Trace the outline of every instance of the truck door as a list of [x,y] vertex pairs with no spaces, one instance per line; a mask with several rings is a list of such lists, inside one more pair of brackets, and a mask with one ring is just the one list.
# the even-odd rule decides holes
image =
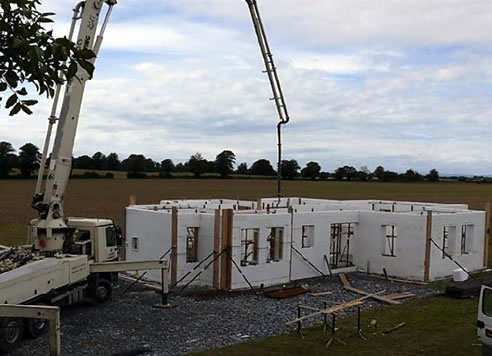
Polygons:
[[483,345],[484,355],[492,355],[492,288],[484,285],[482,285],[479,304],[478,307],[478,318],[477,322],[478,334],[479,337],[482,341]]

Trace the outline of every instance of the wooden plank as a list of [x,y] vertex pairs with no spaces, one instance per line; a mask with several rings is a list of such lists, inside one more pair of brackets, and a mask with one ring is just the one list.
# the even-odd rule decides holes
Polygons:
[[232,243],[232,231],[233,209],[225,209],[222,214],[221,229],[221,243],[222,249],[226,249],[226,252],[222,254],[221,259],[221,273],[220,279],[221,289],[226,290],[230,290],[232,281],[232,251],[231,247]]
[[316,311],[320,311],[320,309],[318,308],[313,307],[304,305],[296,305],[296,307],[299,307],[305,309]]
[[292,320],[287,322],[286,325],[288,325],[311,318],[318,315],[325,314],[332,314],[353,307],[357,306],[362,305],[365,300],[384,292],[384,290],[382,291],[359,298],[346,303],[340,304],[330,308],[317,311],[317,312]]
[[313,317],[318,315],[325,314],[329,314],[339,312],[345,309],[360,305],[364,304],[363,303],[362,301],[353,301],[347,303],[335,306],[328,309],[321,310],[317,312],[289,321],[285,324],[288,325],[293,324]]
[[347,278],[345,274],[344,273],[340,273],[338,276],[344,287],[349,287],[351,286],[350,283]]
[[416,294],[412,293],[404,293],[400,294],[395,294],[386,296],[384,297],[393,300],[399,300],[404,299],[411,298],[416,296]]
[[331,308],[327,309],[321,311],[321,314],[331,314],[336,313],[355,306],[358,306],[363,304],[363,301],[355,301],[351,302],[340,305],[335,306]]
[[171,229],[172,239],[172,243],[171,274],[171,284],[174,285],[177,281],[177,274],[178,252],[178,210],[175,206],[172,209],[172,224]]
[[326,291],[322,292],[310,293],[311,296],[317,297],[329,295],[333,294],[333,292],[331,291]]
[[430,276],[430,268],[431,250],[432,228],[432,211],[428,211],[427,215],[426,226],[425,248],[424,271],[424,282],[429,282]]
[[381,334],[386,335],[406,325],[406,324],[407,323],[403,322],[399,324],[394,327],[384,331],[384,332]]
[[138,280],[137,278],[122,274],[119,274],[119,279],[124,280],[130,282],[135,282],[135,281],[140,284],[144,287],[153,290],[160,292],[162,291],[162,287],[161,284],[147,281],[148,280]]
[[485,222],[484,243],[484,255],[483,264],[486,268],[488,266],[489,246],[489,236],[490,228],[491,210],[491,206],[490,202],[487,202],[485,206]]
[[400,304],[402,303],[395,300],[388,299],[387,297],[377,295],[349,286],[347,287],[343,287],[347,290],[361,295],[370,296],[370,298],[389,304],[396,305]]
[[227,269],[226,287],[230,290],[232,287],[232,249],[233,241],[232,243],[233,233],[233,211],[234,210],[230,209],[227,212],[227,223],[228,227],[227,236],[227,242],[228,250],[227,255],[231,258],[228,258]]
[[[426,286],[429,284],[425,282],[424,282],[408,280],[400,279],[389,277],[388,276],[388,280],[394,282],[411,284],[418,285]],[[370,277],[386,280],[386,278],[382,276],[374,275],[370,275]]]
[[214,258],[215,260],[213,264],[213,289],[220,289],[220,261],[217,257],[218,254],[220,254],[221,248],[221,212],[220,208],[215,210],[214,231]]

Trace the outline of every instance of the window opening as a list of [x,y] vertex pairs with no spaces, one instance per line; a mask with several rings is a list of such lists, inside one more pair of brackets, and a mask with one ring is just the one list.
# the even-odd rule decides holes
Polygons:
[[269,243],[269,252],[267,258],[267,262],[277,262],[283,259],[283,228],[274,227],[270,229],[270,234],[267,239]]
[[352,257],[350,253],[350,241],[354,234],[355,223],[337,223],[331,224],[330,243],[330,267],[334,269],[342,267],[348,267],[353,266]]
[[301,244],[302,242],[302,248],[309,248],[313,246],[314,244],[314,225],[306,225],[302,226],[302,239]]
[[446,258],[449,253],[448,248],[449,250],[449,228],[450,227],[447,226],[443,227],[443,234],[442,253],[442,257],[443,259]]
[[139,238],[137,237],[132,237],[132,250],[137,251],[139,250]]
[[473,225],[464,225],[462,226],[461,237],[461,254],[467,254],[471,252],[472,243],[473,229]]
[[198,262],[198,238],[199,228],[197,227],[188,227],[187,229],[186,242],[186,262],[189,263],[193,263]]
[[259,229],[241,229],[241,266],[254,265],[258,263],[258,256],[259,234]]
[[398,234],[398,227],[394,225],[386,225],[384,226],[385,230],[385,250],[383,255],[386,256],[392,257],[396,257],[396,242]]

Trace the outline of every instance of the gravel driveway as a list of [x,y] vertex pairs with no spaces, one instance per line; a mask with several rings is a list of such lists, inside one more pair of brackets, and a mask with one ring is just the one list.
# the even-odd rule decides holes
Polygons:
[[[190,290],[186,296],[179,296],[171,293],[170,301],[175,307],[171,309],[156,309],[151,306],[160,302],[160,296],[155,292],[136,286],[127,293],[122,294],[128,284],[120,281],[120,288],[116,289],[112,300],[102,306],[80,305],[62,308],[62,355],[113,355],[146,346],[152,351],[145,355],[179,355],[238,343],[260,337],[270,336],[290,332],[294,328],[285,326],[284,322],[296,318],[296,309],[290,305],[300,304],[321,307],[321,299],[339,302],[349,301],[362,296],[344,290],[337,277],[322,281],[318,279],[302,283],[314,291],[331,290],[334,294],[320,298],[306,294],[282,300],[276,300],[263,297],[257,298],[253,293],[227,294],[209,298],[197,298],[197,294]],[[353,286],[370,292],[387,291],[383,294],[410,292],[420,295],[432,295],[435,291],[410,284],[390,283],[383,280],[369,278],[362,274],[349,274]],[[15,356],[38,355],[48,355],[48,337],[25,341],[22,347],[11,354]],[[367,301],[362,308],[370,308],[381,304],[374,301]],[[308,326],[320,322],[320,318],[302,324]],[[353,313],[350,311],[339,314]]]

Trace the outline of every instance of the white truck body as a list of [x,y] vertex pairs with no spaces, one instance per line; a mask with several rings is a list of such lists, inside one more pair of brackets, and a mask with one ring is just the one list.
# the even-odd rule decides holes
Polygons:
[[482,285],[481,289],[480,298],[478,306],[478,311],[477,328],[478,336],[482,342],[483,355],[492,356],[492,288],[488,286]]
[[85,282],[90,274],[88,256],[82,255],[80,256],[67,256],[44,258],[39,259],[17,268],[11,271],[0,274],[0,304],[21,304],[48,294],[61,288],[71,286],[78,283]]

